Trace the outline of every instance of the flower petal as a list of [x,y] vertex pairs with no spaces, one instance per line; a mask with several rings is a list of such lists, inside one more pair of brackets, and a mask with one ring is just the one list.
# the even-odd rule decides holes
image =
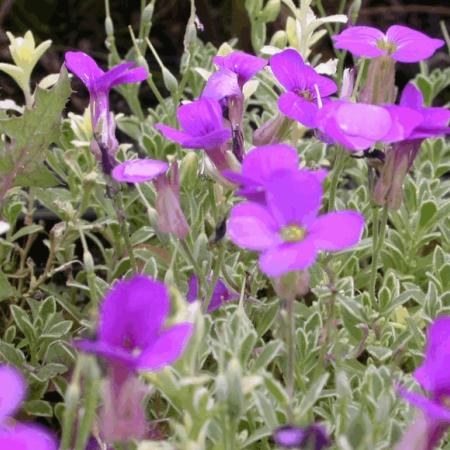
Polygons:
[[220,101],[225,98],[233,96],[243,96],[238,82],[238,78],[237,74],[227,69],[222,69],[212,74],[209,78],[202,93],[202,98],[208,98]]
[[124,73],[113,80],[110,85],[111,87],[123,84],[138,83],[147,79],[149,75],[145,67],[140,66],[132,69],[128,70]]
[[415,109],[421,108],[424,104],[424,99],[422,94],[420,90],[411,82],[407,83],[402,92],[401,97],[399,102],[400,106],[403,106]]
[[80,79],[86,86],[90,91],[93,86],[93,83],[97,81],[104,73],[97,64],[90,56],[83,52],[72,52],[70,51],[65,53],[65,63],[66,67]]
[[219,67],[228,69],[237,74],[242,85],[249,80],[267,65],[267,60],[241,51],[235,51],[225,56],[215,56],[213,59],[213,63]]
[[0,448],[7,450],[57,450],[57,443],[53,436],[45,429],[36,425],[28,425],[16,424],[15,426],[3,429],[0,432]]
[[150,159],[138,159],[134,160],[130,160],[120,164],[113,169],[112,176],[117,182],[137,183],[149,181],[160,175],[168,170],[169,166],[166,162]]
[[299,52],[293,49],[288,49],[274,55],[270,59],[270,66],[274,75],[281,84],[289,91],[297,89],[304,89],[308,86],[302,69],[306,66]]
[[440,39],[434,39],[429,37],[423,33],[401,25],[394,25],[389,27],[386,34],[388,41],[394,43],[398,49],[390,56],[396,61],[408,63],[418,62],[428,58],[433,55],[436,50],[444,45],[444,41]]
[[382,142],[389,143],[397,142],[408,139],[415,128],[420,125],[423,120],[423,115],[418,111],[407,107],[395,105],[388,105],[384,108],[390,113],[392,121],[390,131],[382,138]]
[[192,139],[191,135],[185,132],[172,127],[168,126],[164,124],[156,124],[154,127],[162,133],[164,137],[181,145],[184,146],[184,143],[191,139]]
[[414,393],[400,388],[399,391],[400,395],[416,407],[421,409],[427,416],[439,421],[450,422],[450,411],[447,407],[442,405],[437,402],[430,399],[420,394]]
[[346,29],[339,34],[333,37],[334,43],[334,47],[338,49],[344,49],[350,51],[353,55],[371,58],[377,57],[386,54],[386,51],[377,47],[377,42],[384,39],[385,35],[379,30],[373,27],[361,26],[353,26]]
[[99,340],[118,347],[124,347],[124,340],[130,341],[131,348],[138,347],[143,349],[156,338],[169,312],[169,298],[167,289],[163,283],[151,279],[143,275],[137,275],[127,280],[122,280],[116,283],[106,297],[101,306],[100,313]]
[[217,130],[223,128],[222,108],[217,100],[206,98],[201,98],[190,103],[185,104],[179,107],[177,111],[177,117],[180,124],[184,131],[193,136],[202,136]]
[[321,184],[315,175],[308,171],[304,170],[300,171],[280,171],[276,172],[266,186],[266,199],[269,210],[280,228],[286,226],[292,225],[307,226],[316,217],[321,205],[323,190]]
[[0,384],[1,388],[0,395],[0,424],[8,417],[14,414],[21,404],[25,397],[26,389],[24,378],[18,370],[8,365],[0,365]]
[[320,216],[312,223],[308,230],[310,238],[313,239],[316,246],[319,250],[336,251],[343,250],[356,244],[360,241],[364,226],[365,221],[363,215],[355,211],[339,211],[328,213]]
[[118,363],[132,371],[136,363],[136,357],[133,356],[130,351],[125,350],[121,347],[111,345],[105,342],[99,341],[81,340],[77,340],[72,343],[76,348],[84,352],[93,354]]
[[280,111],[289,118],[297,121],[309,128],[314,128],[317,122],[316,118],[318,111],[318,107],[314,102],[308,101],[293,92],[286,92],[279,97],[278,104]]
[[174,362],[181,356],[184,351],[193,332],[193,323],[179,323],[162,332],[160,335],[147,350],[142,353],[138,359],[137,367],[142,370],[149,370],[156,371]]
[[317,255],[317,250],[314,244],[313,240],[306,238],[305,240],[294,243],[284,243],[272,248],[261,254],[259,261],[260,268],[263,272],[272,277],[277,277],[289,272],[300,270],[304,270],[311,266],[315,262]]
[[242,175],[248,179],[263,184],[270,180],[271,175],[276,171],[283,169],[296,170],[299,165],[299,158],[296,149],[286,144],[274,144],[265,146],[255,147],[246,155],[242,165]]
[[282,238],[279,236],[277,224],[266,208],[258,204],[250,202],[246,202],[234,206],[231,211],[227,227],[227,233],[231,240],[236,244],[244,248],[255,250],[264,250],[280,243]]

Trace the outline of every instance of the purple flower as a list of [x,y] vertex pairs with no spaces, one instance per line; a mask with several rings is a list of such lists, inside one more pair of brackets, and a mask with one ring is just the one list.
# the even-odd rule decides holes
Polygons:
[[183,130],[179,130],[162,124],[157,124],[155,127],[167,138],[177,143],[186,148],[197,149],[204,149],[210,158],[219,170],[229,169],[224,146],[231,137],[231,130],[224,127],[221,106],[217,100],[206,98],[201,98],[190,103],[180,106],[177,111],[177,118]]
[[212,62],[222,69],[226,69],[237,74],[239,86],[241,87],[267,65],[267,60],[241,51],[235,51],[225,56],[215,56]]
[[411,168],[418,153],[423,140],[427,138],[449,133],[450,129],[447,125],[450,118],[450,112],[447,108],[424,107],[422,94],[412,83],[408,83],[402,93],[399,106],[389,105],[385,107],[399,123],[402,119],[405,110],[406,115],[411,118],[413,112],[416,116],[416,123],[410,122],[414,126],[408,130],[402,138],[393,146],[387,150],[384,164],[374,190],[374,199],[377,204],[382,205],[386,204],[392,209],[398,209],[401,205],[403,193],[403,183],[408,172]]
[[[219,279],[216,284],[213,291],[212,297],[207,310],[210,313],[220,308],[225,302],[238,300],[239,296],[235,293],[232,293],[223,282],[223,281]],[[198,295],[199,286],[198,279],[194,274],[189,280],[188,286],[187,301],[191,303],[198,299]]]
[[189,226],[180,205],[180,185],[178,163],[174,162],[171,167],[170,173],[160,175],[153,181],[157,192],[156,203],[156,209],[158,213],[158,227],[161,232],[174,234],[180,239],[185,239],[189,232]]
[[[283,170],[298,170],[299,166],[299,158],[296,149],[285,144],[275,144],[255,148],[246,155],[243,162],[241,172],[225,171],[221,174],[234,183],[240,185],[240,188],[236,194],[244,197],[251,201],[261,203],[265,203],[265,185],[269,182],[276,171]],[[311,173],[316,175],[321,182],[328,175],[326,170],[319,170]]]
[[317,116],[318,129],[325,137],[326,141],[340,144],[349,150],[366,150],[379,141],[387,143],[397,142],[406,139],[422,119],[422,115],[413,109],[401,106],[392,105],[385,107],[363,103],[355,103],[340,100],[326,103]]
[[267,60],[242,52],[236,51],[226,56],[216,56],[212,61],[221,69],[212,74],[208,80],[202,94],[202,98],[208,98],[218,100],[223,107],[224,116],[229,119],[233,133],[233,152],[238,160],[242,161],[244,152],[242,131],[243,125],[244,103],[243,88],[244,84],[258,72],[264,68],[267,63]]
[[320,75],[311,67],[305,64],[300,54],[296,50],[288,49],[271,57],[270,64],[273,73],[279,82],[284,86],[287,91],[281,95],[278,101],[278,105],[281,112],[290,118],[298,121],[304,125],[312,128],[316,127],[316,116],[322,99],[329,96],[337,91],[337,86],[334,81],[327,77]]
[[12,367],[5,365],[0,365],[0,449],[6,449],[29,450],[57,450],[57,445],[51,434],[39,426],[26,424],[17,423],[11,426],[7,423],[7,419],[16,412],[25,397],[26,388],[24,379],[18,370]]
[[118,145],[115,136],[115,122],[109,107],[109,92],[113,87],[118,85],[139,82],[147,79],[148,74],[145,68],[139,67],[132,69],[135,63],[129,62],[118,65],[105,72],[101,69],[91,57],[82,52],[66,52],[65,57],[65,63],[68,69],[72,72],[84,83],[90,94],[90,106],[92,125],[95,134],[100,136],[98,146],[104,146],[111,155],[115,154]]
[[363,57],[372,58],[383,56],[388,56],[396,61],[408,63],[414,63],[429,58],[436,50],[444,45],[444,41],[440,39],[433,39],[420,32],[401,25],[394,25],[388,28],[386,34],[375,28],[364,26],[356,26],[347,28],[339,34],[333,37],[335,48],[348,50],[355,55]]
[[339,211],[318,216],[322,198],[322,186],[317,177],[306,171],[278,171],[266,185],[266,206],[250,201],[233,206],[228,225],[228,234],[232,241],[241,247],[261,252],[259,263],[261,270],[270,276],[276,277],[288,272],[305,270],[314,263],[320,250],[337,251],[347,248],[359,242],[364,226],[364,217],[356,211]]
[[410,82],[404,87],[400,100],[400,106],[407,107],[416,111],[422,115],[422,119],[421,121],[408,136],[408,140],[424,139],[450,133],[450,127],[447,126],[450,119],[450,109],[439,107],[425,107],[423,97],[419,89],[416,88],[414,84]]
[[170,165],[162,161],[149,159],[136,159],[134,160],[129,160],[116,166],[112,172],[112,176],[117,182],[138,183],[150,181],[167,171]]
[[101,304],[97,341],[82,340],[77,342],[77,347],[86,352],[94,353],[107,359],[113,364],[122,366],[129,371],[144,370],[156,371],[173,362],[181,356],[193,331],[192,323],[179,323],[167,328],[163,327],[170,309],[169,295],[167,289],[163,283],[151,279],[143,275],[137,275],[130,279],[118,281],[109,292]]
[[[450,361],[450,317],[443,316],[437,319],[434,322],[428,329],[427,338],[427,343],[424,360],[421,366],[416,369],[414,376],[424,390],[429,392],[428,396],[407,391],[403,388],[399,388],[400,394],[407,400],[419,409],[423,411],[427,424],[427,429],[435,431],[429,434],[428,439],[434,441],[424,449],[432,449],[439,441],[445,431],[450,425],[450,409],[447,401],[450,395],[450,379],[448,376]],[[439,430],[439,436],[435,433]]]
[[289,448],[311,450],[321,450],[330,446],[331,442],[329,437],[324,428],[319,425],[313,425],[303,428],[288,425],[276,429],[273,435],[273,438],[276,444],[285,448]]

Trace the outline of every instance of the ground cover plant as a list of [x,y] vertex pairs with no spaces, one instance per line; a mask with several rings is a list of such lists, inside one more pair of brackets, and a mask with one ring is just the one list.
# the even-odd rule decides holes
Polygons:
[[[400,24],[382,30],[358,24],[359,1],[341,3],[339,14],[327,16],[320,1],[246,0],[254,54],[242,52],[234,39],[217,48],[202,39],[203,23],[192,0],[179,72],[171,73],[152,46],[152,22],[158,1],[143,1],[139,29],[130,28],[130,49],[125,55],[118,52],[108,0],[105,25],[109,67],[101,67],[91,55],[75,50],[66,52],[62,69],[32,86],[31,73],[52,42],[36,43],[31,31],[22,36],[9,35],[11,61],[1,61],[0,70],[9,75],[23,92],[23,103],[3,98],[0,103],[0,449],[152,450],[381,449],[414,450],[448,449],[450,378],[448,374],[450,347],[450,165],[448,92],[450,68],[431,70],[427,61],[436,54],[449,55],[450,39],[443,21],[440,36],[430,36]],[[85,89],[90,102],[83,116],[70,112],[66,102]],[[395,70],[404,63],[417,67],[417,75],[399,89]],[[268,37],[267,25],[276,19],[282,6],[290,13],[285,27]],[[109,99],[113,90],[126,101],[131,114],[116,114]],[[316,42],[330,37],[335,57],[327,59],[315,50]],[[154,108],[140,101],[140,85],[147,85],[155,98]],[[51,223],[36,219],[37,211],[53,218]],[[159,71],[148,71],[149,59],[158,62]],[[31,255],[37,244],[40,248],[39,260]]]

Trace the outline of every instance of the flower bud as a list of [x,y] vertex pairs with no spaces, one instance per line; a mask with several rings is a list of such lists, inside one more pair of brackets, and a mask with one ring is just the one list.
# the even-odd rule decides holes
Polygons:
[[190,51],[191,48],[195,45],[197,38],[197,30],[194,21],[189,20],[186,30],[184,38],[184,45],[185,51]]
[[163,81],[164,85],[168,91],[172,94],[174,94],[178,89],[178,82],[175,76],[164,66],[162,66],[162,73]]
[[152,20],[153,15],[154,11],[154,2],[150,2],[144,9],[142,15],[142,21],[145,23],[150,23]]
[[83,254],[83,261],[86,272],[91,273],[95,272],[94,271],[94,263],[93,258],[90,252],[86,250]]
[[114,26],[111,17],[107,16],[105,20],[105,30],[107,37],[112,37],[114,34]]

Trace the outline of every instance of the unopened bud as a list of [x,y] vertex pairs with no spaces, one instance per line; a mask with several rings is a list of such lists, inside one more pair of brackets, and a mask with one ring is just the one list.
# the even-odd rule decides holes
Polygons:
[[146,6],[143,11],[142,16],[142,21],[145,23],[150,23],[152,19],[154,11],[154,2],[152,2]]
[[166,88],[171,94],[175,93],[178,89],[178,82],[176,78],[167,68],[163,66],[162,69],[162,75],[164,84]]
[[278,278],[274,278],[274,287],[276,292],[279,297],[284,299],[288,301],[292,301],[298,296],[303,296],[309,291],[310,287],[310,277],[308,271],[298,271],[294,272],[290,272]]
[[89,251],[85,251],[83,254],[83,261],[85,269],[87,273],[93,273],[94,271],[94,262],[91,254]]
[[189,51],[195,44],[197,39],[197,30],[194,22],[190,20],[188,23],[185,34],[184,39],[184,45],[185,51]]
[[114,27],[112,19],[108,16],[105,20],[105,30],[106,34],[108,37],[112,37],[114,34]]

